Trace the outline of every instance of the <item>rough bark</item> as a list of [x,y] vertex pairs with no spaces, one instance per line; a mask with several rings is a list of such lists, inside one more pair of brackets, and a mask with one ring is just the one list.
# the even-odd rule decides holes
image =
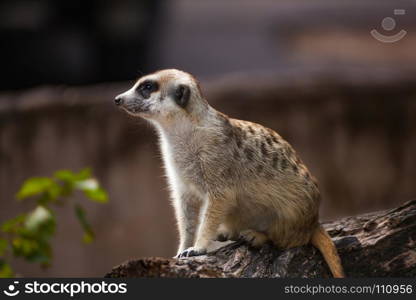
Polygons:
[[[329,270],[318,250],[309,245],[285,250],[280,250],[268,245],[260,249],[254,249],[242,242],[234,242],[206,255],[187,259],[145,258],[128,261],[114,268],[106,277],[191,277],[195,278],[212,277],[248,277],[252,278],[295,277],[331,277]],[[335,242],[342,260],[347,277],[416,277],[416,200],[405,203],[398,208],[350,217],[323,224]]]

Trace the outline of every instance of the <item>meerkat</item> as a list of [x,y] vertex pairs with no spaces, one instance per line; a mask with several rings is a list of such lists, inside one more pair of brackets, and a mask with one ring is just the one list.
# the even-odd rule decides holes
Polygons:
[[300,246],[310,243],[319,249],[327,263],[334,277],[344,277],[343,269],[336,249],[330,237],[318,222],[320,195],[317,183],[292,147],[275,131],[255,123],[231,118],[210,106],[203,96],[198,81],[190,74],[176,69],[167,69],[140,78],[129,90],[115,97],[115,103],[131,115],[143,118],[151,122],[159,132],[161,150],[171,192],[172,201],[177,221],[180,239],[179,246],[176,257],[181,258],[205,254],[210,243],[214,240],[232,240],[243,239],[256,248],[269,242],[280,248],[288,248]]

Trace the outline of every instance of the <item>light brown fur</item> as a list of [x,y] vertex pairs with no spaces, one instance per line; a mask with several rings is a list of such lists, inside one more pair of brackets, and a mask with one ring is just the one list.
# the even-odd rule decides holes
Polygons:
[[[211,107],[202,96],[198,84],[192,76],[184,72],[176,70],[163,70],[140,79],[135,87],[145,80],[153,80],[158,82],[160,90],[153,93],[149,99],[141,99],[133,89],[119,96],[123,101],[123,107],[130,113],[150,120],[158,129],[164,161],[172,193],[172,202],[175,210],[180,236],[178,257],[204,254],[210,242],[215,239],[236,239],[241,237],[257,248],[269,241],[282,249],[304,245],[312,242],[322,253],[335,277],[339,277],[343,274],[341,264],[332,241],[319,224],[318,220],[320,195],[317,183],[294,150],[282,137],[272,130],[255,123],[230,118]],[[175,104],[175,94],[169,94],[179,83],[187,86],[190,91],[190,99],[183,108]],[[135,105],[145,105],[151,108],[144,113],[136,113]]]

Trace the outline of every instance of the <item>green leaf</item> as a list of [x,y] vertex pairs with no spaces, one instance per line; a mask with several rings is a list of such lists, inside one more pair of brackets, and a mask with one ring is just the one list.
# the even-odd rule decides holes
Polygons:
[[92,174],[91,173],[91,169],[89,168],[84,168],[84,169],[80,171],[80,172],[76,174],[77,181],[86,180],[86,179],[91,178]]
[[62,170],[55,172],[54,177],[65,182],[74,183],[78,181],[86,180],[87,179],[91,177],[91,171],[89,168],[85,168],[78,173],[75,173],[69,170]]
[[86,244],[90,243],[94,240],[95,236],[91,226],[87,220],[86,215],[86,213],[84,209],[81,205],[77,204],[75,204],[74,209],[75,213],[82,228],[84,232],[83,239],[83,240]]
[[76,188],[81,190],[84,191],[85,196],[91,200],[96,201],[94,202],[104,203],[108,202],[108,196],[105,190],[100,187],[98,181],[94,178],[89,178],[89,179],[81,181],[76,183]]
[[38,263],[45,265],[49,264],[51,260],[52,256],[52,252],[51,247],[49,241],[44,241],[41,239],[22,237],[17,237],[12,240],[13,255],[22,257],[28,261]]
[[39,243],[35,240],[30,239],[19,236],[17,236],[12,240],[12,244],[13,252],[15,256],[21,256],[27,258],[31,256],[38,251],[39,247]]
[[26,219],[26,214],[23,214],[19,215],[14,218],[10,219],[6,221],[2,224],[1,229],[3,232],[13,234],[17,234],[22,226],[22,225]]
[[108,195],[105,190],[104,190],[101,188],[96,188],[98,189],[88,190],[84,190],[84,192],[85,196],[89,198],[91,200],[100,203],[107,203],[108,201]]
[[42,244],[38,247],[37,251],[32,253],[32,255],[26,257],[26,259],[30,262],[37,263],[41,264],[42,267],[46,267],[50,266],[52,258],[52,250],[50,244]]
[[17,199],[21,200],[31,196],[39,195],[40,194],[46,192],[52,188],[52,187],[57,185],[57,183],[53,180],[49,178],[45,177],[34,177],[25,181],[24,183],[16,195]]
[[6,253],[8,248],[8,244],[7,240],[6,240],[2,238],[0,238],[0,257],[4,256]]
[[[38,204],[34,210],[26,214],[22,214],[3,223],[1,228],[10,240],[10,243],[5,239],[0,238],[0,276],[8,277],[13,275],[11,268],[1,257],[5,255],[7,250],[10,249],[15,257],[21,257],[30,262],[39,263],[42,267],[46,267],[50,265],[52,258],[52,250],[50,241],[56,229],[56,219],[51,208],[52,204],[58,205],[68,203],[65,198],[72,195],[75,189],[80,190],[91,200],[100,203],[104,203],[108,201],[108,196],[106,191],[101,188],[97,180],[91,177],[91,170],[87,168],[77,173],[67,170],[62,170],[55,172],[53,177],[49,178],[45,177],[36,177],[26,180],[16,195],[19,200],[34,196]],[[85,243],[91,243],[94,239],[94,233],[87,219],[85,210],[78,204],[75,207],[75,214],[83,230],[83,236],[82,238]]]
[[47,192],[48,197],[52,200],[56,200],[59,197],[64,193],[63,188],[63,187],[56,183],[52,185]]
[[10,278],[14,277],[13,274],[13,272],[10,266],[4,260],[0,259],[0,278]]
[[11,247],[13,251],[13,256],[22,257],[28,261],[39,263],[43,265],[47,265],[50,263],[52,256],[52,252],[50,244],[50,240],[55,231],[56,224],[54,215],[49,209],[41,205],[39,205],[31,212],[27,214],[18,216],[4,223],[2,227],[3,231],[12,235]]
[[92,233],[88,232],[84,232],[83,237],[82,239],[85,244],[89,244],[93,242],[95,237],[94,236]]
[[58,179],[63,181],[70,182],[76,181],[75,176],[75,175],[72,171],[68,170],[60,170],[54,173],[54,177]]

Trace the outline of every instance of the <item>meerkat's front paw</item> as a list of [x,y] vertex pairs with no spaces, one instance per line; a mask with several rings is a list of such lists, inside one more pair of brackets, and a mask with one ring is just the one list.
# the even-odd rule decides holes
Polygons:
[[175,257],[179,258],[183,258],[195,256],[203,255],[207,253],[207,250],[203,248],[189,247],[191,248],[186,249],[180,253]]
[[240,233],[240,238],[248,243],[252,246],[258,248],[265,244],[266,243],[268,239],[266,235],[260,232],[253,230],[245,230]]

